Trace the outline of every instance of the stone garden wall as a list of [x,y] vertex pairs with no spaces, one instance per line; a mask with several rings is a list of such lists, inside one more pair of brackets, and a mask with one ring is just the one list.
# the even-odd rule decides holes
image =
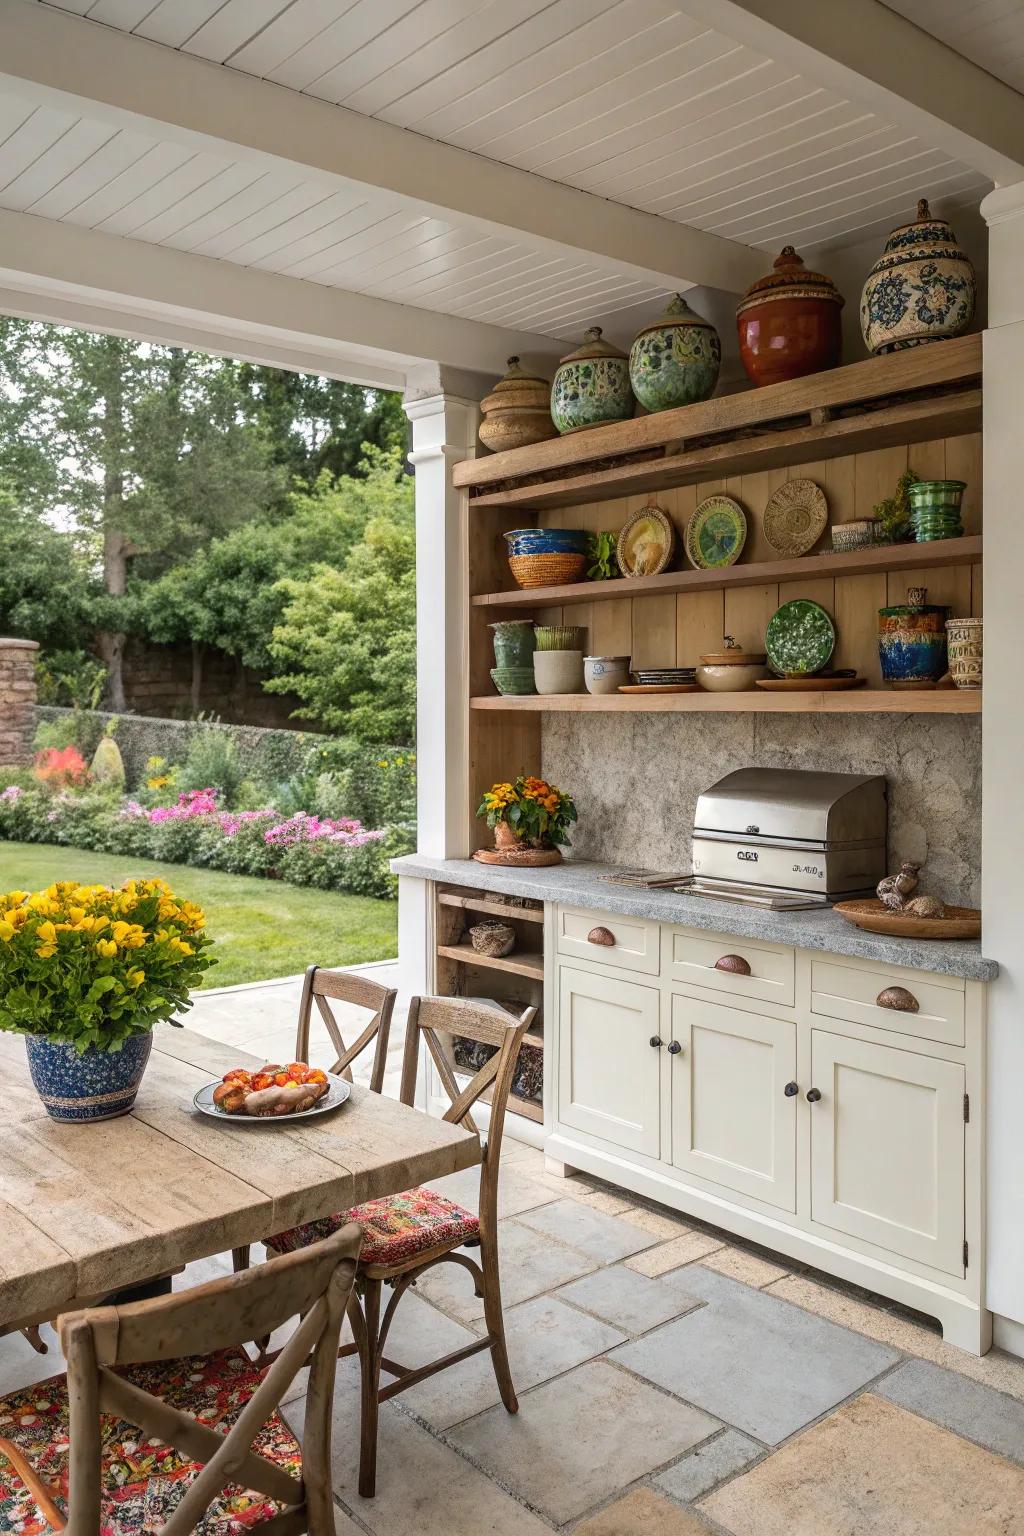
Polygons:
[[0,766],[19,766],[29,763],[32,753],[32,739],[35,727],[36,686],[34,672],[35,656],[39,646],[33,641],[11,638],[0,638]]

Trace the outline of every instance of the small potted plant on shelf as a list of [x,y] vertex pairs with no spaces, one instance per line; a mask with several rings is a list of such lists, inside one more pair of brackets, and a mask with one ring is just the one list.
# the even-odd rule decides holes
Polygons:
[[479,851],[473,856],[483,862],[538,865],[561,862],[560,846],[569,844],[568,828],[578,817],[572,798],[541,778],[521,775],[514,782],[495,783],[484,794],[477,813],[494,832],[496,847]]
[[127,1113],[132,1107],[150,1054],[153,1025],[189,1008],[189,992],[212,961],[204,953],[212,942],[204,932],[204,914],[196,904],[176,898],[163,880],[129,880],[118,890],[63,881],[33,894],[16,890],[0,896],[0,1030],[24,1034],[32,1080],[51,1118],[61,1121],[100,1121]]

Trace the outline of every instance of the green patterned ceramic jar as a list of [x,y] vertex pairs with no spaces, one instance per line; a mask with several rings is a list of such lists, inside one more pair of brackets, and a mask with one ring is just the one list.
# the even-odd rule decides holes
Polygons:
[[630,379],[635,396],[648,411],[656,412],[701,401],[711,396],[717,384],[721,360],[721,342],[715,327],[692,309],[680,294],[676,294],[664,315],[641,331],[633,342],[629,361]]
[[595,326],[586,331],[583,345],[563,358],[554,376],[551,393],[551,416],[559,432],[565,434],[608,422],[630,419],[634,412],[634,400],[629,377],[629,361],[624,353],[602,338],[602,327]]

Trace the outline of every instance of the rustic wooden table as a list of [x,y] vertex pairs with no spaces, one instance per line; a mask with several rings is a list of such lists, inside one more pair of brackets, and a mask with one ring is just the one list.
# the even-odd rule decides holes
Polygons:
[[77,1299],[92,1299],[180,1269],[187,1262],[252,1243],[290,1226],[428,1181],[480,1162],[481,1150],[477,1135],[357,1086],[338,1111],[297,1125],[221,1125],[193,1109],[194,1091],[235,1064],[261,1064],[244,1053],[185,1030],[158,1026],[152,1054],[135,1107],[126,1117],[90,1125],[60,1125],[49,1119],[31,1084],[22,1039],[0,1033],[0,1330],[52,1317]]

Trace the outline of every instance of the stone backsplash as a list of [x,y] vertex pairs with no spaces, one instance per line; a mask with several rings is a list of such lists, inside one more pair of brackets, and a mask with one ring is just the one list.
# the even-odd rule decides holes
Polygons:
[[690,868],[692,827],[697,794],[730,770],[749,765],[885,774],[889,784],[889,863],[908,858],[926,864],[925,888],[951,902],[980,905],[981,795],[981,720],[977,717],[880,714],[817,717],[806,715],[652,715],[546,715],[543,728],[543,774],[575,797],[580,819],[573,835],[573,856],[670,871]]

